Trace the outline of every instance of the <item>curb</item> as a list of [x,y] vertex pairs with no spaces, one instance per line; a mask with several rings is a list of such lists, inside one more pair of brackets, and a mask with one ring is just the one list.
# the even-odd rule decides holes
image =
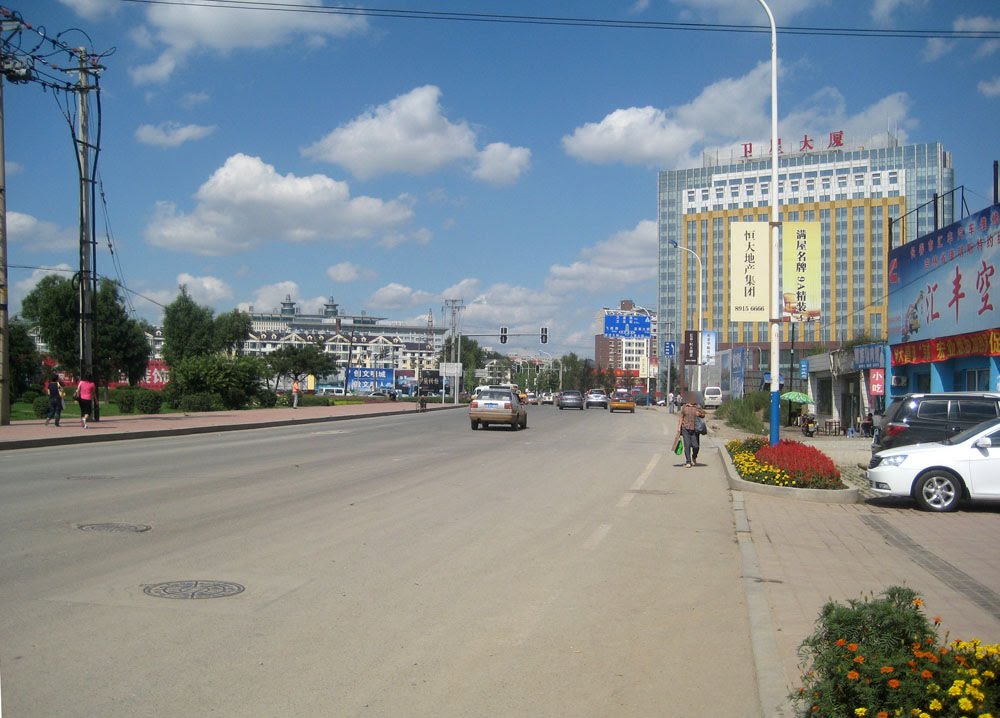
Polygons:
[[844,504],[859,503],[861,499],[861,492],[860,488],[834,489],[813,489],[775,486],[746,481],[739,477],[728,451],[723,447],[718,448],[726,470],[727,479],[731,490],[748,492],[780,497],[794,500],[836,504]]

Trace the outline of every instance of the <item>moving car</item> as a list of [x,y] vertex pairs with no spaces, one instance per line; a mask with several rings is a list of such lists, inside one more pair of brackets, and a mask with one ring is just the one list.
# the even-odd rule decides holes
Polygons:
[[915,444],[881,451],[873,456],[866,474],[871,490],[878,495],[911,497],[925,510],[941,512],[955,510],[962,499],[979,499],[1000,501],[1000,416],[938,442]]
[[588,409],[592,407],[599,407],[603,409],[608,409],[608,399],[607,395],[603,389],[590,389],[584,397],[584,408]]
[[703,406],[706,408],[718,408],[723,402],[723,394],[721,388],[717,386],[707,386],[703,392]]
[[569,408],[584,409],[584,399],[582,393],[577,390],[565,390],[560,393],[558,397],[558,406],[560,410]]
[[540,398],[540,402],[542,405],[547,404],[552,405],[554,402],[554,395],[550,392],[543,392]]
[[472,430],[478,430],[481,426],[486,427],[490,424],[508,424],[512,430],[527,428],[527,414],[525,406],[515,392],[508,388],[492,387],[482,391],[469,402],[469,417]]
[[636,406],[635,398],[630,392],[623,390],[618,390],[611,395],[608,406],[609,412],[620,411],[628,411],[634,414]]
[[530,405],[538,405],[538,399],[537,395],[533,392],[528,392],[526,396],[526,403]]
[[933,442],[940,441],[989,419],[1000,417],[1000,392],[949,392],[945,393],[911,393],[895,399],[886,410],[872,445],[872,454],[883,450],[923,442]]

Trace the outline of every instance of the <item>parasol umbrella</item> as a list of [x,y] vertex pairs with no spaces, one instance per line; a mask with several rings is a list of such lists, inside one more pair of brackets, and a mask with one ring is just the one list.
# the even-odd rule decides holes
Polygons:
[[815,404],[815,401],[808,395],[804,393],[796,391],[790,391],[780,395],[780,399],[793,403],[804,404]]

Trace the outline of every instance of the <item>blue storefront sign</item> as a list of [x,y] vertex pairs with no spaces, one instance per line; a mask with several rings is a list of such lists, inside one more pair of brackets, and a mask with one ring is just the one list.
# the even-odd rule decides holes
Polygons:
[[377,368],[349,367],[347,371],[347,390],[352,393],[364,394],[379,390],[387,391],[394,389],[394,368]]

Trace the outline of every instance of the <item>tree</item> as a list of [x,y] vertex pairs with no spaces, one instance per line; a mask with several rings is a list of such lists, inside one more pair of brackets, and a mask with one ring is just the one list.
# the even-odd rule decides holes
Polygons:
[[188,294],[186,286],[182,285],[180,294],[164,311],[163,329],[164,339],[162,354],[168,366],[175,367],[185,358],[191,356],[207,356],[215,353],[221,349],[215,338],[215,323],[213,317],[213,312],[210,308],[198,305]]
[[267,357],[266,361],[276,382],[281,377],[286,376],[299,381],[307,375],[323,376],[334,372],[337,368],[336,358],[332,355],[324,353],[317,345],[297,346],[290,345],[271,352]]
[[15,318],[9,324],[9,346],[11,394],[12,401],[19,397],[26,389],[39,382],[42,366],[42,360],[35,348],[34,342],[29,333],[29,326],[24,322]]
[[248,313],[235,309],[230,312],[217,316],[214,323],[214,332],[215,342],[219,349],[232,356],[240,354],[244,343],[250,335],[252,328],[252,319]]
[[[115,283],[106,279],[101,281],[94,301],[96,330],[94,364],[96,379],[112,379],[124,373],[132,384],[144,375],[149,351],[142,324],[137,320],[129,318]],[[51,357],[62,369],[79,372],[79,317],[78,292],[72,281],[53,274],[42,279],[24,299],[21,316],[37,327]]]

